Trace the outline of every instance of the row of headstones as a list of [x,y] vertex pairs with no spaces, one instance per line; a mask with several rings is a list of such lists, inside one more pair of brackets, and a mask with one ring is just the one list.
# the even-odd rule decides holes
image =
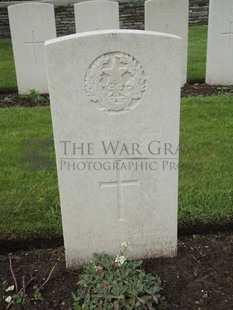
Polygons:
[[[49,39],[56,38],[56,32],[54,10],[53,6],[48,4],[29,3],[14,5],[9,7],[9,16],[14,55],[19,94],[29,93],[31,89],[35,89],[41,93],[47,93],[48,91],[44,53],[44,42]],[[223,1],[219,0],[211,0],[210,7],[208,44],[206,81],[209,84],[229,85],[233,84],[233,74],[231,68],[233,48],[233,7],[230,0]],[[188,38],[188,0],[150,0],[145,3],[145,29],[149,30],[175,34],[182,38],[182,62],[181,85],[183,86],[187,80],[187,60]],[[110,29],[119,29],[119,11],[117,2],[109,1],[89,1],[85,2],[74,4],[75,11],[76,33],[87,31]]]
[[[31,89],[35,89],[41,93],[47,93],[48,89],[46,73],[46,67],[44,49],[44,41],[57,37],[56,32],[54,6],[50,4],[32,3],[26,3],[14,5],[8,7],[9,18],[15,63],[18,88],[20,94],[29,93]],[[76,31],[79,32],[103,29],[119,29],[119,22],[118,3],[103,1],[92,1],[75,4],[75,9]]]

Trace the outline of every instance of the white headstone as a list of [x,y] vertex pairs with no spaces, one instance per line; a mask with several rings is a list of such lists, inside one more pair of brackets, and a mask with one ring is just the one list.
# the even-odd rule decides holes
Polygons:
[[182,63],[181,86],[183,86],[187,81],[187,66],[188,44],[188,30],[189,8],[189,0],[150,0],[145,2],[145,29],[147,30],[163,32],[173,34],[179,36],[182,40]]
[[98,1],[87,1],[74,4],[75,17],[76,33],[83,32],[99,30],[119,29],[119,7],[118,2],[103,0]]
[[115,30],[116,31],[100,31],[78,34],[45,42],[48,67],[48,75],[60,194],[67,267],[74,268],[89,260],[94,252],[107,252],[113,255],[117,252],[121,243],[125,241],[130,242],[132,247],[131,258],[147,258],[159,256],[175,256],[177,247],[177,226],[178,158],[177,149],[179,142],[180,72],[180,39],[175,36],[151,32]]
[[14,56],[18,88],[19,94],[27,94],[33,89],[41,93],[47,93],[48,91],[44,44],[45,41],[56,37],[56,32],[54,10],[54,5],[38,3],[24,3],[22,4],[13,5],[8,7],[10,25]]
[[210,0],[209,14],[208,37],[207,57],[206,76],[206,83],[212,85],[233,85],[233,0]]

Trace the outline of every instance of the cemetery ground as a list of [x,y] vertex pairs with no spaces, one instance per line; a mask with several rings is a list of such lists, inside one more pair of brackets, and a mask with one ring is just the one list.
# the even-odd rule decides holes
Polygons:
[[[217,233],[216,234],[185,236],[179,237],[178,253],[178,257],[170,259],[166,259],[162,258],[144,261],[143,267],[146,271],[160,276],[162,281],[162,289],[161,294],[165,297],[169,305],[166,309],[173,310],[229,310],[233,309],[233,299],[232,292],[233,288],[232,271],[233,241],[231,233]],[[78,279],[80,271],[72,271],[68,272],[65,267],[64,254],[63,247],[58,247],[54,249],[37,249],[26,251],[18,251],[10,254],[14,275],[18,283],[18,290],[22,289],[22,280],[29,284],[25,289],[27,302],[14,305],[11,309],[41,309],[45,310],[54,309],[72,309],[72,305],[71,292],[76,292]],[[5,289],[15,284],[10,269],[9,258],[5,255],[0,255],[0,273],[1,277],[5,282],[0,284],[0,309],[6,309],[6,304],[1,297],[13,295],[12,290],[5,294]],[[44,285],[40,290],[44,300],[33,300],[33,296],[35,292],[35,288]]]
[[[204,83],[207,26],[196,26],[190,28],[188,79],[190,83],[183,90],[183,96],[181,104],[181,133],[179,203],[179,238],[178,257],[173,259],[158,259],[143,261],[145,270],[161,277],[163,289],[162,293],[170,305],[167,309],[222,310],[233,310],[233,280],[232,276],[233,244],[232,230],[233,224],[232,152],[233,100],[231,87],[208,87]],[[0,39],[0,49],[4,56],[0,61],[0,106],[12,108],[0,109],[0,164],[1,168],[0,185],[0,309],[6,309],[7,305],[2,297],[12,295],[11,291],[6,294],[5,289],[17,281],[19,289],[32,280],[25,290],[27,302],[13,305],[12,309],[71,309],[72,305],[71,293],[76,291],[79,271],[68,272],[65,268],[62,240],[61,222],[50,110],[46,96],[38,97],[36,93],[22,98],[15,93],[16,83],[10,39]],[[41,166],[47,168],[40,170],[25,166],[25,159],[33,154],[26,141],[44,141],[46,146],[41,155],[46,158],[46,163],[42,161]],[[36,285],[39,289],[45,300],[32,300]]]

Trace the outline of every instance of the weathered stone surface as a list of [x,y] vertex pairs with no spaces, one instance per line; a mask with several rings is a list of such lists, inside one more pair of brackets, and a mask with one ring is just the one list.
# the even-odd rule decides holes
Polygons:
[[115,29],[119,29],[119,7],[118,2],[112,1],[101,0],[97,1],[93,0],[94,1],[87,1],[74,4],[75,17],[76,31],[77,33],[81,32],[99,30]]
[[175,256],[177,247],[177,224],[178,162],[177,147],[179,143],[180,71],[181,54],[180,49],[180,39],[175,36],[144,31],[116,30],[112,31],[100,31],[78,34],[49,41],[45,43],[47,56],[49,85],[61,204],[67,267],[75,268],[90,259],[93,252],[107,252],[113,255],[117,253],[121,243],[125,241],[130,242],[132,247],[130,258],[147,258],[159,256]]
[[181,87],[187,82],[187,67],[188,45],[188,29],[189,7],[189,0],[150,0],[145,2],[145,29],[148,30],[169,33],[174,34],[182,38],[182,60]]
[[233,4],[232,0],[210,0],[210,13],[209,17],[208,38],[207,56],[206,77],[206,83],[212,85],[233,85]]
[[47,93],[48,91],[46,67],[44,45],[45,41],[56,37],[56,33],[54,11],[54,5],[38,3],[24,3],[11,6],[8,7],[11,32],[17,80],[19,94],[24,94],[28,93],[33,89],[41,93]]

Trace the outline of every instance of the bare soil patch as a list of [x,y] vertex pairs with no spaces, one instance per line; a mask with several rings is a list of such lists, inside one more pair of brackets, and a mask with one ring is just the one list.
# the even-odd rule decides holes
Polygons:
[[[184,236],[179,239],[178,255],[176,258],[168,259],[163,258],[144,261],[144,267],[146,271],[160,276],[163,283],[163,294],[170,305],[168,309],[173,310],[177,309],[186,310],[233,310],[233,234],[227,233],[218,233],[220,234]],[[27,299],[25,304],[15,304],[9,309],[72,309],[71,293],[76,291],[79,271],[69,271],[65,269],[64,251],[63,247],[52,249],[43,249],[37,250],[16,252],[11,254],[12,266],[19,287],[22,287],[23,278],[26,283],[33,278],[32,282],[26,287]],[[9,286],[14,284],[9,264],[9,259],[8,255],[0,255],[0,309],[6,309],[8,304],[3,300],[13,292],[6,293],[1,286],[5,280]],[[33,286],[40,286],[48,278],[49,274],[54,267],[56,267],[41,292],[44,298],[44,301],[35,301],[31,300],[34,291]]]

